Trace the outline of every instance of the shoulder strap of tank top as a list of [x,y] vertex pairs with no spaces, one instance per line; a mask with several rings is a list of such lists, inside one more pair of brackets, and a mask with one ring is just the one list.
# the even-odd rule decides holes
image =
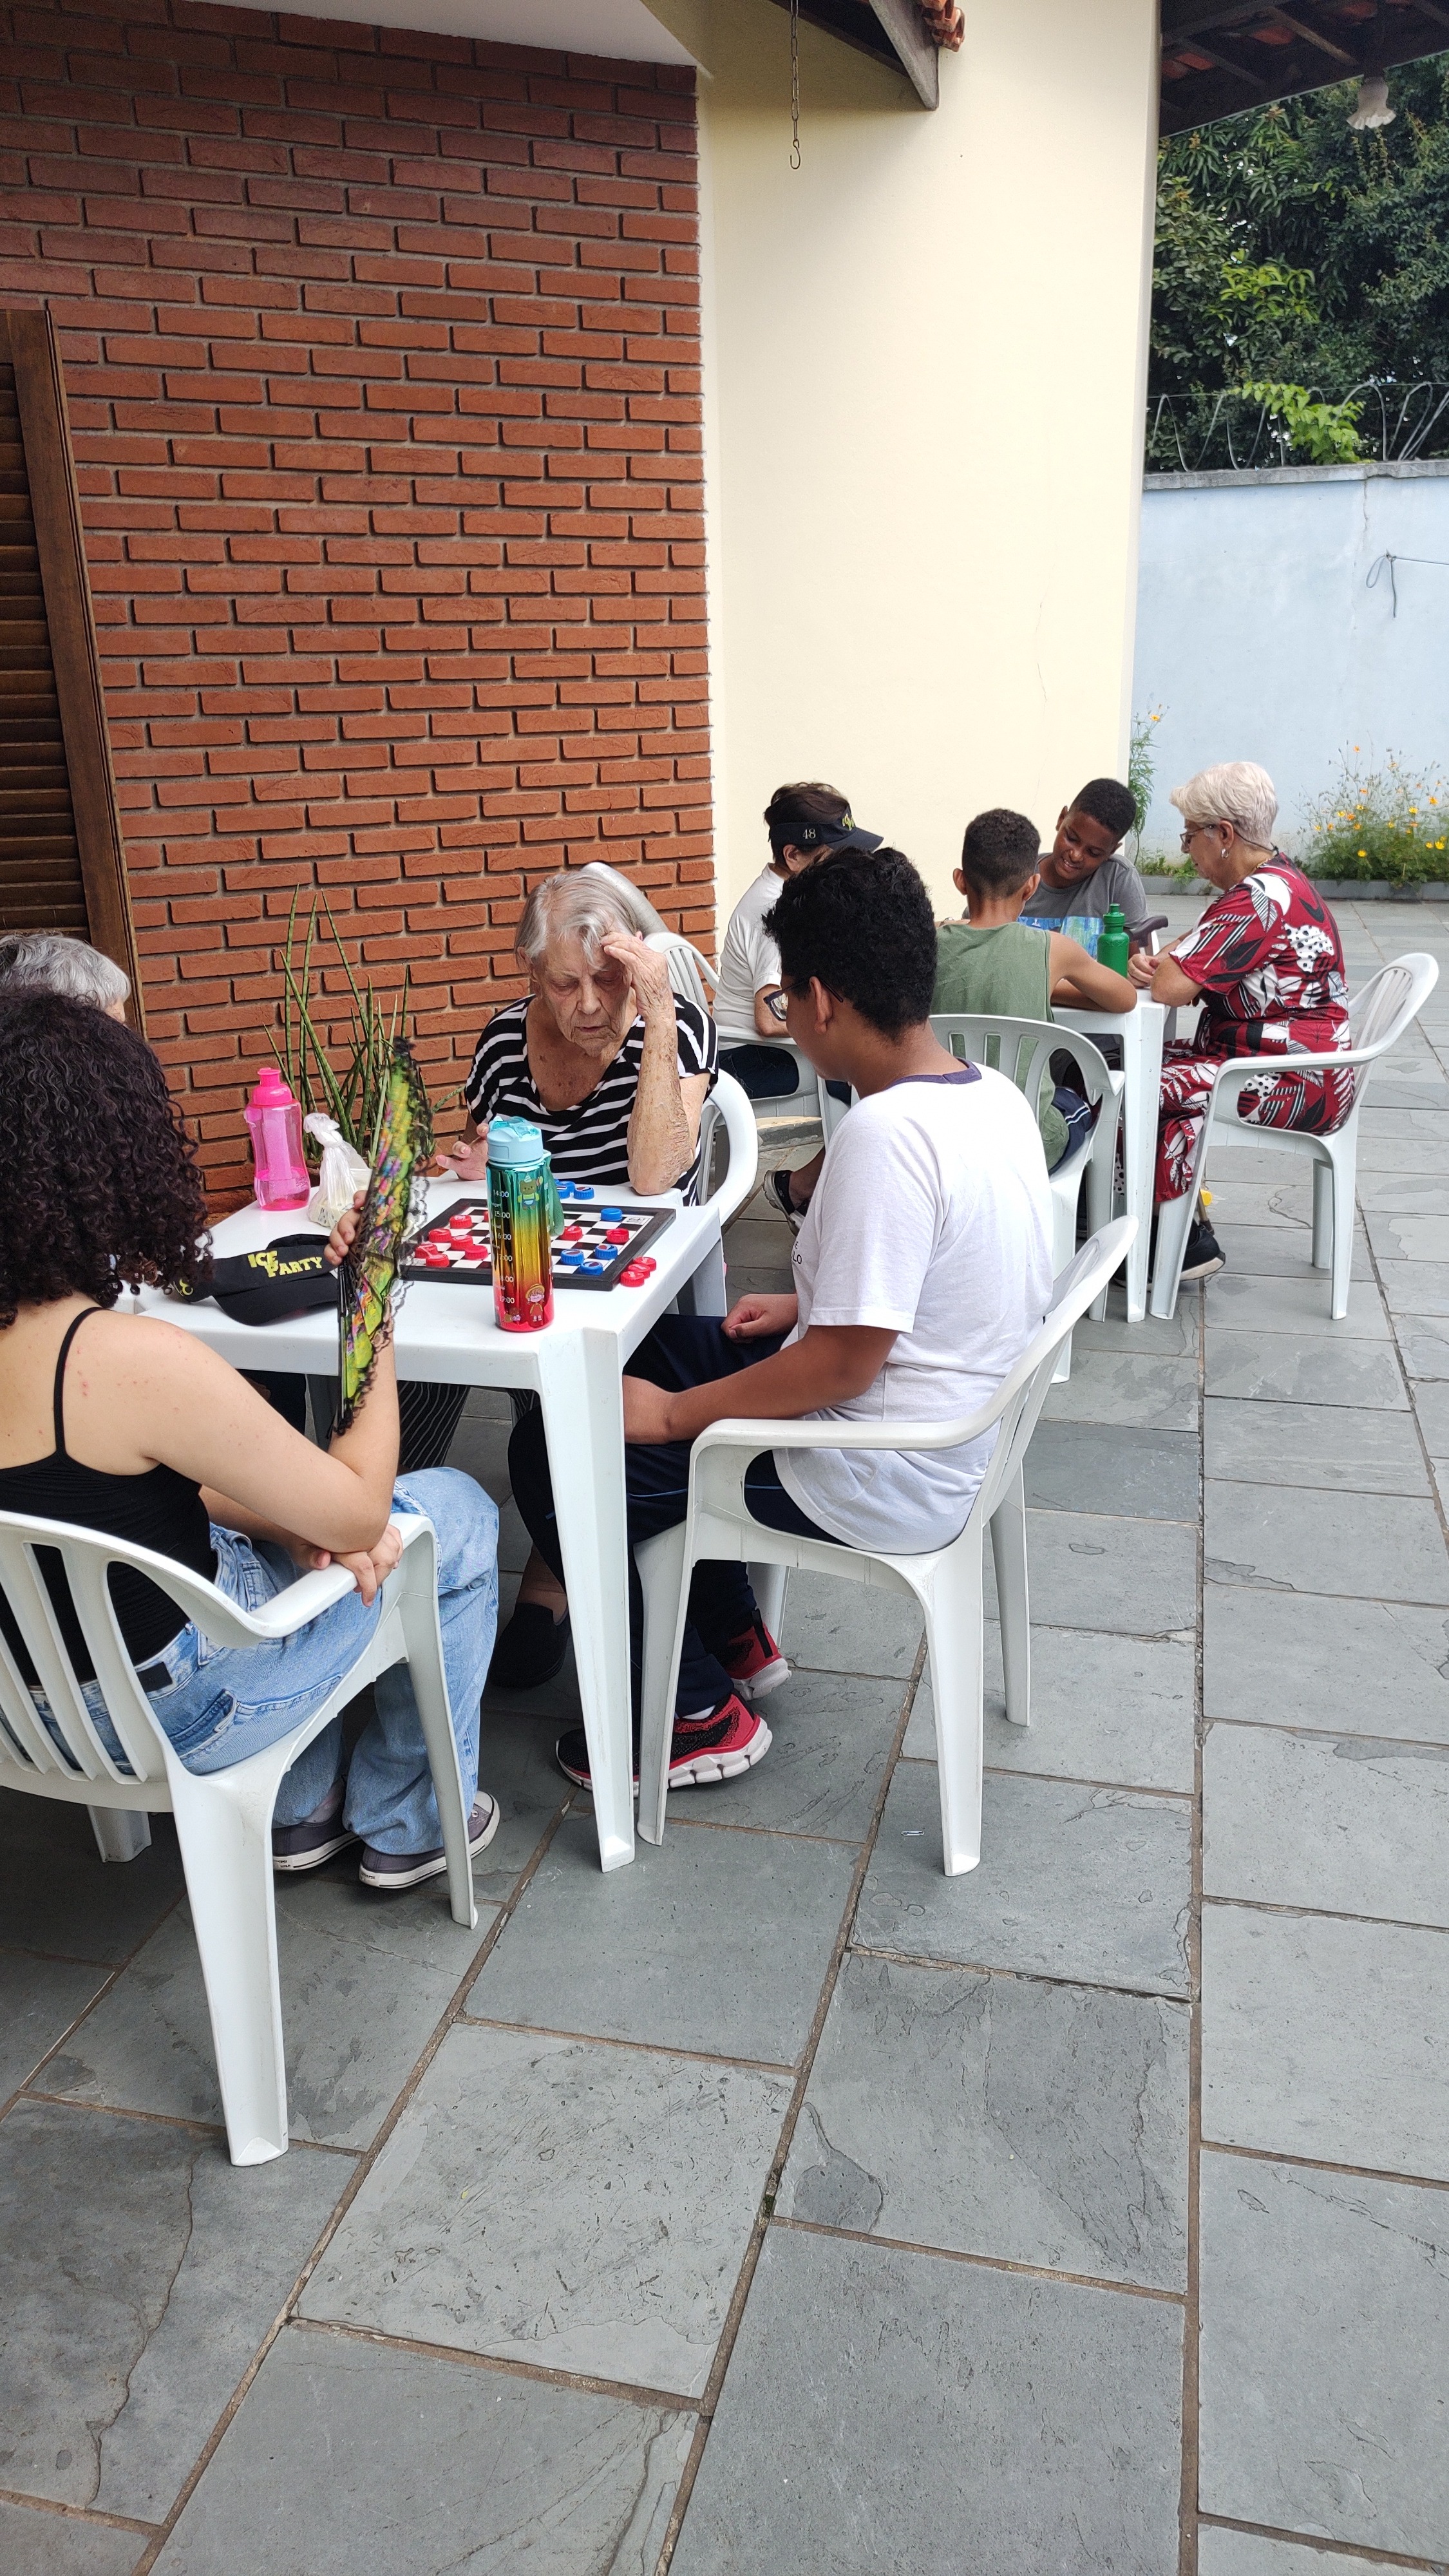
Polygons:
[[84,1307],[68,1326],[58,1352],[54,1378],[53,1401],[55,1454],[64,1460],[68,1455],[65,1442],[63,1412],[63,1395],[65,1371],[71,1347],[77,1333],[90,1314],[101,1311],[97,1306]]

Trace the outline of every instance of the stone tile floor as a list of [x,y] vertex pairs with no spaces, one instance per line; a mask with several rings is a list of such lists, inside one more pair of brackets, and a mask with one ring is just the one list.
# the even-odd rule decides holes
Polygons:
[[[1235,1147],[1216,1161],[1216,1217],[1232,1268],[1166,1323],[1088,1325],[1032,1452],[1035,1726],[1023,1737],[990,1708],[984,1862],[967,1880],[940,1877],[929,1684],[905,1609],[825,1580],[796,1584],[770,1761],[733,1790],[678,1803],[664,1847],[605,1881],[548,1751],[573,1685],[486,1710],[484,1771],[508,1818],[481,1874],[478,1934],[460,1934],[436,1894],[369,1902],[341,1869],[277,1892],[296,2146],[280,2164],[236,2173],[224,2159],[203,2005],[170,1832],[129,1867],[102,1869],[81,1815],[13,1799],[0,1809],[0,2347],[0,2561],[9,2576],[514,2576],[885,2576],[1097,2576],[1348,2576],[1449,2563],[1449,1580],[1441,1502],[1449,1451],[1449,982],[1365,1114],[1354,1311],[1336,1328],[1307,1259],[1308,1182],[1296,1163]],[[1356,972],[1412,944],[1449,956],[1449,916],[1369,904],[1343,914]],[[787,1246],[756,1206],[731,1239],[734,1286],[773,1281]],[[503,1408],[478,1398],[458,1455],[503,1494]]]

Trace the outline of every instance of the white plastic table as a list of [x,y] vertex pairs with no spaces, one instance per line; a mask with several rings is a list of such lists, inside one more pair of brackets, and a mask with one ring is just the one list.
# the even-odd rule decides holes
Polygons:
[[[397,1309],[395,1348],[399,1379],[534,1390],[540,1399],[553,1469],[554,1496],[591,1775],[601,1866],[607,1872],[633,1860],[635,1845],[621,1378],[624,1362],[674,1300],[704,1314],[726,1311],[719,1217],[711,1206],[684,1208],[674,1192],[648,1200],[609,1184],[608,1203],[674,1207],[673,1221],[648,1248],[658,1265],[645,1288],[598,1291],[556,1289],[554,1324],[539,1333],[504,1334],[495,1323],[490,1289],[428,1281],[407,1286]],[[260,1328],[235,1323],[210,1301],[186,1304],[147,1290],[139,1308],[191,1331],[239,1369],[337,1376],[336,1315],[324,1311]],[[297,1212],[263,1211],[253,1204],[216,1224],[213,1244],[218,1255],[234,1255],[308,1229]],[[478,1196],[478,1183],[428,1182],[429,1220],[461,1196]]]
[[1095,1040],[1107,1033],[1119,1037],[1123,1051],[1122,1143],[1126,1212],[1138,1218],[1137,1232],[1126,1260],[1127,1320],[1140,1322],[1146,1315],[1157,1130],[1166,1010],[1143,993],[1130,1013],[1118,1014],[1053,1006],[1052,1019]]

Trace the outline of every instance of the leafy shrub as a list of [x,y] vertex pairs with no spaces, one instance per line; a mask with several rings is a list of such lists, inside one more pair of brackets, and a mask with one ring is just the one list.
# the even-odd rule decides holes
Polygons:
[[1309,838],[1302,862],[1309,876],[1350,880],[1384,880],[1401,886],[1449,879],[1449,791],[1442,780],[1404,770],[1399,758],[1390,752],[1380,770],[1361,768],[1357,746],[1341,755],[1338,785],[1319,799],[1308,815]]
[[1136,715],[1131,731],[1127,783],[1136,803],[1136,820],[1132,831],[1130,856],[1136,864],[1141,862],[1142,840],[1148,811],[1151,803],[1156,769],[1154,729],[1162,719],[1165,709],[1160,706]]
[[1282,461],[1317,465],[1358,460],[1365,452],[1356,425],[1363,409],[1363,401],[1350,399],[1334,404],[1315,398],[1305,386],[1280,381],[1257,381],[1243,387],[1246,396],[1261,403],[1268,414]]

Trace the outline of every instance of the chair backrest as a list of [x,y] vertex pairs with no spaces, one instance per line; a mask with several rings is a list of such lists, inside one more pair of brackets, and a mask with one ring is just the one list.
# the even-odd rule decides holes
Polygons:
[[973,1510],[987,1521],[1019,1469],[1043,1407],[1063,1341],[1118,1269],[1137,1233],[1137,1219],[1127,1216],[1118,1218],[1087,1241],[1055,1282],[1052,1304],[1037,1335],[1000,1392],[998,1404],[999,1434]]
[[932,1015],[930,1025],[939,1042],[960,1059],[1001,1071],[1021,1089],[1035,1112],[1044,1086],[1051,1089],[1050,1059],[1054,1053],[1068,1053],[1080,1069],[1087,1099],[1094,1104],[1111,1091],[1111,1073],[1098,1047],[1075,1029],[1026,1019],[975,1014],[947,1013]]
[[[728,1073],[720,1072],[702,1110],[700,1132],[700,1166],[704,1201],[717,1204],[721,1226],[727,1225],[754,1189],[758,1171],[758,1132],[752,1105],[742,1086]],[[727,1154],[717,1177],[714,1169],[721,1135],[727,1146]]]
[[1352,1051],[1369,1056],[1382,1054],[1394,1045],[1423,1006],[1438,980],[1437,960],[1425,952],[1409,952],[1382,967],[1348,1002]]
[[636,934],[647,938],[666,930],[661,916],[634,882],[605,861],[593,860],[585,863],[577,873],[603,880],[621,900],[631,920]]
[[711,1007],[711,996],[718,986],[718,977],[714,968],[682,933],[660,928],[646,935],[646,944],[666,958],[672,990],[682,998],[695,1003],[708,1013]]
[[45,1725],[5,1638],[0,1634],[0,1781],[8,1769],[123,1779],[128,1775],[102,1744],[62,1636],[53,1603],[34,1553],[40,1547],[57,1552],[102,1695],[135,1778],[154,1781],[165,1777],[162,1737],[123,1641],[106,1577],[110,1565],[124,1566],[146,1575],[217,1643],[242,1647],[255,1643],[256,1632],[216,1586],[166,1557],[117,1538],[64,1523],[0,1512],[0,1586],[39,1679],[60,1743]]

